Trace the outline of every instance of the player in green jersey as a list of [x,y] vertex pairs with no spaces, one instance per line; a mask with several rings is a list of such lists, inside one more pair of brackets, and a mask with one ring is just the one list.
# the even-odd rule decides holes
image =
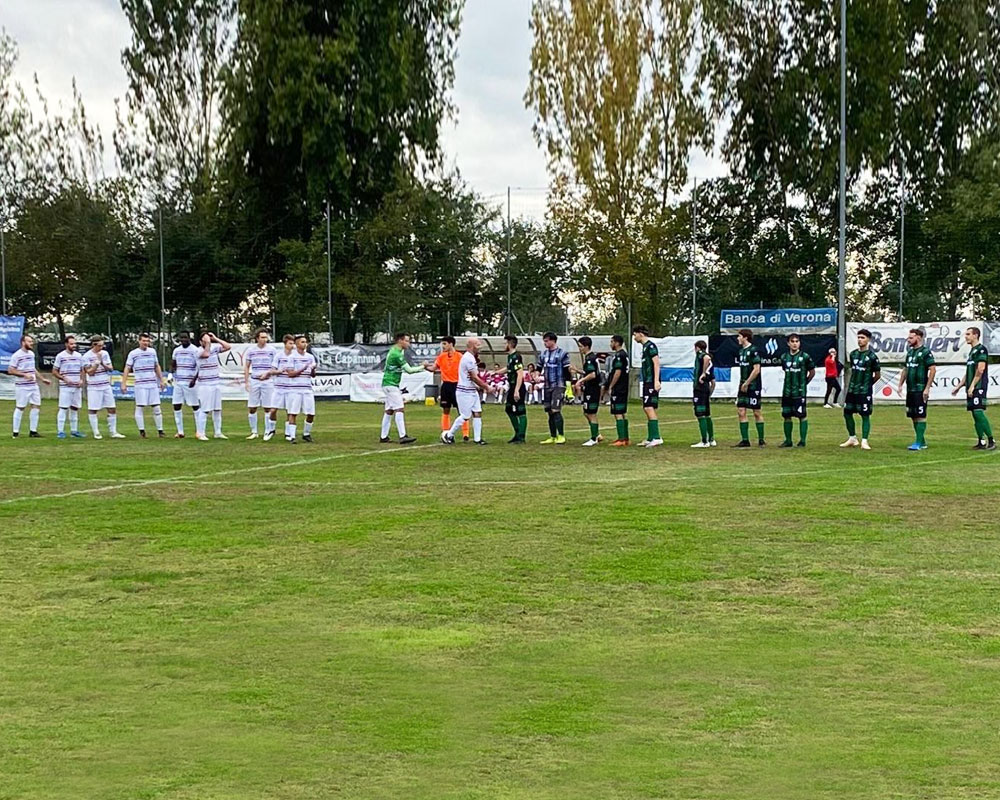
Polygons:
[[647,438],[638,446],[647,447],[654,447],[663,445],[663,441],[660,436],[657,410],[661,386],[660,373],[660,360],[657,347],[650,338],[648,329],[642,325],[638,325],[633,328],[633,340],[642,346],[640,374],[641,381],[643,409],[647,418]]
[[805,447],[808,428],[806,405],[807,387],[815,375],[815,364],[809,354],[801,350],[801,340],[798,334],[793,333],[786,338],[790,349],[781,356],[781,365],[784,372],[784,379],[781,402],[783,423],[784,441],[778,446],[785,448],[792,447],[793,418],[799,419],[799,447]]
[[881,377],[881,367],[878,357],[870,348],[871,332],[867,329],[860,329],[857,334],[858,348],[850,353],[848,360],[851,369],[844,407],[844,415],[848,438],[840,447],[858,447],[859,443],[854,415],[861,415],[862,433],[860,444],[861,450],[871,450],[869,440],[873,407],[873,395],[874,387]]
[[737,399],[737,406],[741,440],[734,446],[738,448],[751,448],[747,415],[748,409],[753,411],[758,439],[758,445],[763,448],[766,444],[764,436],[764,423],[761,407],[762,386],[761,375],[761,358],[753,342],[753,332],[748,329],[743,329],[738,332],[737,337],[740,348],[737,358],[737,364],[740,369],[740,382]]
[[616,425],[617,439],[611,445],[621,447],[630,445],[627,413],[629,381],[629,357],[624,347],[624,338],[616,334],[611,337],[612,360],[610,364],[605,392],[609,399],[611,412],[615,419]]
[[526,409],[526,393],[524,385],[524,365],[521,355],[517,352],[518,338],[509,334],[505,339],[505,351],[507,355],[507,365],[506,369],[508,387],[505,405],[505,410],[514,430],[514,437],[507,443],[516,444],[521,444],[525,442],[527,422]]
[[967,410],[972,413],[977,437],[977,442],[973,449],[982,450],[995,450],[996,446],[985,409],[987,401],[988,377],[988,351],[981,342],[981,330],[976,327],[970,327],[965,332],[965,341],[972,347],[967,360],[965,373],[961,381],[952,391],[952,396],[957,395],[962,388],[966,386]]
[[715,379],[713,361],[707,350],[708,346],[704,340],[699,340],[694,344],[695,358],[693,370],[693,394],[692,398],[695,416],[699,426],[701,441],[692,445],[691,448],[709,448],[717,444],[714,438],[714,425],[711,415],[711,396],[715,387]]
[[414,442],[415,438],[407,435],[404,416],[405,408],[400,382],[403,373],[412,374],[424,371],[429,365],[410,365],[406,360],[405,351],[410,345],[410,335],[402,333],[395,335],[395,342],[388,352],[382,383],[382,387],[385,397],[380,442],[388,443],[393,419],[395,419],[400,444],[408,444]]
[[590,438],[582,444],[588,447],[594,446],[604,440],[599,431],[598,414],[601,396],[601,373],[597,356],[592,350],[592,339],[586,335],[578,339],[578,345],[583,361],[583,370],[574,370],[580,377],[575,385],[576,389],[582,391],[583,405],[583,412],[589,424]]
[[924,343],[924,331],[915,327],[909,331],[904,370],[901,370],[897,393],[902,397],[904,384],[906,388],[906,414],[912,421],[915,433],[915,440],[907,449],[911,451],[927,450],[926,438],[926,412],[930,389],[936,374],[936,369],[934,357]]

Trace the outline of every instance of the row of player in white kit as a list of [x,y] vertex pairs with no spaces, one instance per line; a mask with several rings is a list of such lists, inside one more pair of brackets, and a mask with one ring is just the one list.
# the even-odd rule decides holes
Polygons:
[[[258,331],[256,346],[245,352],[244,379],[248,393],[248,418],[251,432],[247,439],[258,439],[257,409],[265,409],[265,442],[273,437],[277,424],[277,410],[286,410],[285,440],[295,443],[298,414],[306,415],[302,440],[310,442],[316,404],[310,381],[316,370],[315,357],[307,351],[308,338],[285,335],[281,352],[270,346],[267,331]],[[75,337],[69,336],[53,367],[53,375],[59,382],[58,438],[66,438],[65,423],[70,422],[70,437],[83,438],[78,429],[78,412],[86,386],[89,417],[95,439],[100,439],[98,412],[105,409],[111,438],[125,438],[117,430],[116,405],[111,386],[112,365],[101,336],[92,337],[90,350],[85,354],[77,353]],[[177,438],[184,438],[183,405],[187,404],[195,412],[196,438],[205,441],[208,415],[212,415],[215,438],[228,439],[222,432],[222,405],[219,355],[231,346],[210,332],[203,333],[198,347],[192,343],[190,333],[182,332],[170,359],[174,380],[172,400]],[[149,335],[141,333],[138,347],[128,353],[120,382],[123,392],[130,374],[134,375],[135,418],[141,437],[145,438],[145,408],[151,408],[158,436],[164,437],[160,393],[167,385]],[[9,372],[16,377],[13,434],[17,438],[24,409],[30,405],[29,436],[36,439],[41,400],[38,382],[51,383],[36,371],[33,337],[22,336],[21,349],[12,357]]]

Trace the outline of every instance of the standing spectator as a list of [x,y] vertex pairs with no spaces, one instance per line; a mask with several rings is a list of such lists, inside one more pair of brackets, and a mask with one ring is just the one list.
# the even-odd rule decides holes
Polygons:
[[834,408],[837,404],[842,387],[839,379],[844,369],[843,365],[837,358],[837,352],[835,348],[830,348],[824,362],[826,383],[827,387],[824,404],[824,408]]

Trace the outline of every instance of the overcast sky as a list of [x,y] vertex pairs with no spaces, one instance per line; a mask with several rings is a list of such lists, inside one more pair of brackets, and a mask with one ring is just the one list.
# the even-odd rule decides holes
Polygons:
[[[458,110],[457,121],[445,125],[443,137],[447,162],[455,164],[472,187],[493,201],[504,201],[507,186],[517,187],[512,193],[512,214],[539,217],[545,209],[546,163],[531,134],[532,117],[522,100],[527,81],[531,36],[528,23],[531,0],[467,0],[459,46],[454,97]],[[128,27],[117,0],[0,0],[0,23],[18,42],[20,53],[17,75],[27,86],[36,72],[49,102],[69,101],[74,76],[83,96],[89,117],[100,125],[111,165],[113,156],[111,138],[114,127],[114,100],[125,94],[125,79],[119,55],[129,38]],[[697,155],[691,166],[704,177],[718,172],[718,166]]]

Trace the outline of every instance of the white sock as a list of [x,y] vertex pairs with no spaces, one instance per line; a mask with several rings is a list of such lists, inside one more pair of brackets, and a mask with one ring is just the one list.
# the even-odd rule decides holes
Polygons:
[[461,428],[463,424],[466,420],[460,414],[450,428],[449,433],[452,437],[456,436],[458,432]]
[[214,433],[219,436],[222,432],[222,410],[213,410],[212,414]]
[[109,431],[113,434],[117,433],[117,414],[109,414],[107,421]]
[[195,412],[195,418],[197,435],[204,436],[207,422],[207,412],[200,409]]
[[79,428],[78,417],[78,410],[71,409],[69,413],[70,430],[74,433],[78,432]]
[[248,417],[249,427],[252,434],[258,434],[258,419],[256,413],[248,413]]
[[265,433],[272,432],[276,430],[276,420],[271,418],[268,414],[265,417]]
[[406,436],[405,416],[403,411],[397,411],[395,414],[395,421],[397,430],[401,438]]
[[12,429],[14,433],[18,433],[20,430],[21,423],[23,415],[23,409],[15,407],[13,414],[13,425]]
[[29,430],[33,432],[37,432],[40,409],[37,407],[32,407],[29,412]]
[[98,421],[98,417],[96,413],[89,413],[88,417],[92,431],[95,436],[99,435]]
[[144,412],[142,407],[137,406],[135,409],[134,416],[137,426],[140,431],[145,431]]
[[183,409],[180,410],[174,410],[173,414],[177,433],[184,435]]
[[304,435],[310,435],[313,426],[313,422],[306,421],[303,427],[303,431]]
[[284,427],[284,432],[285,438],[289,438],[291,434],[290,433],[291,427],[290,423],[286,420]]
[[57,430],[60,434],[64,432],[65,424],[67,413],[66,409],[59,407],[57,414]]
[[382,420],[381,433],[381,438],[388,438],[391,428],[392,421],[392,417],[388,414],[383,414]]
[[157,431],[162,432],[163,428],[163,423],[162,410],[160,405],[155,405],[153,408],[153,418],[155,427]]
[[473,433],[473,438],[475,442],[479,442],[481,440],[482,428],[482,417],[473,417],[472,423]]
[[296,436],[296,432],[297,424],[291,424],[287,427],[289,427],[289,438],[293,440]]

